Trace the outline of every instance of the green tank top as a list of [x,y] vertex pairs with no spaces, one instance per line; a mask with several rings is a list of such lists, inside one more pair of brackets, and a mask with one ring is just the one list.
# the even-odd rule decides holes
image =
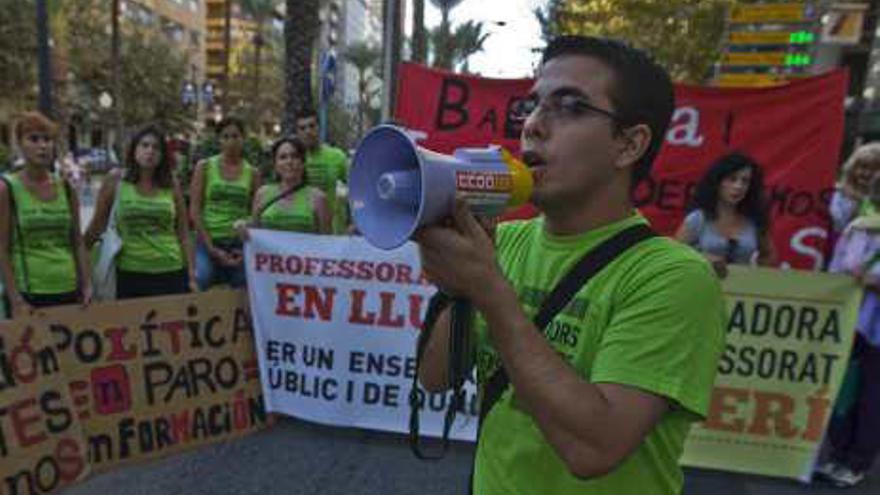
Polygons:
[[236,236],[233,225],[237,220],[249,218],[250,209],[250,195],[253,179],[253,170],[249,163],[244,160],[242,172],[236,181],[227,181],[222,177],[221,172],[220,155],[211,158],[207,161],[203,213],[203,224],[212,240],[234,240]]
[[176,209],[172,189],[158,188],[153,196],[145,196],[139,193],[135,184],[123,180],[119,187],[119,201],[116,213],[117,230],[124,244],[117,258],[117,265],[121,270],[143,273],[160,273],[177,271],[184,268],[183,256],[176,229]]
[[[315,211],[312,199],[316,189],[309,187],[303,187],[290,196],[272,204],[261,213],[259,220],[259,226],[266,229],[310,233],[318,233],[318,227],[315,217]],[[281,192],[280,186],[276,184],[267,185],[263,198],[263,205],[277,197]]]
[[[60,178],[53,177],[56,192],[54,201],[45,202],[30,193],[26,188],[17,174],[7,175],[16,206],[18,229],[12,225],[11,253],[17,287],[20,292],[44,295],[74,292],[77,288],[77,278],[74,252],[71,241],[72,218],[65,189]],[[17,229],[22,234],[19,241]]]

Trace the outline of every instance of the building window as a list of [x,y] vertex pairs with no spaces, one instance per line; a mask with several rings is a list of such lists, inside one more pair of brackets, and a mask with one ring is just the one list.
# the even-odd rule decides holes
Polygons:
[[164,18],[163,23],[163,31],[170,42],[179,44],[184,42],[186,31],[182,25],[173,21]]
[[131,2],[127,2],[126,8],[122,10],[125,19],[129,20],[134,23],[143,26],[153,26],[157,19],[156,14],[151,10],[141,5]]
[[225,57],[223,52],[217,52],[213,51],[208,53],[207,58],[207,64],[214,66],[221,66],[225,65]]
[[207,11],[207,17],[210,19],[222,19],[225,15],[225,11],[224,4],[209,4]]

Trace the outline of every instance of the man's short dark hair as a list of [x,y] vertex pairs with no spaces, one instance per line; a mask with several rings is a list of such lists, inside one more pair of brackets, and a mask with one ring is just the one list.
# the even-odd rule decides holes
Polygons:
[[302,119],[313,118],[317,118],[317,114],[316,110],[312,107],[305,107],[300,109],[296,116],[296,120],[298,121]]
[[645,123],[651,130],[652,136],[649,146],[632,171],[632,188],[649,175],[651,167],[662,146],[675,106],[674,89],[668,73],[645,52],[635,48],[620,40],[572,35],[567,35],[554,38],[543,52],[542,65],[558,57],[569,55],[581,55],[595,58],[607,65],[613,71],[614,79],[609,96],[615,113],[619,118],[618,124],[623,128]]
[[232,116],[227,116],[222,119],[216,126],[216,131],[218,135],[222,133],[227,127],[236,127],[240,133],[244,136],[246,132],[245,124],[242,120],[236,117]]

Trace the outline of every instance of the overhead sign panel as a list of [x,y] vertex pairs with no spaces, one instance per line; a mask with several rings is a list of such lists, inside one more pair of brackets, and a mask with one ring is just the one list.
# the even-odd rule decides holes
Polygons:
[[827,43],[842,44],[849,45],[858,44],[862,37],[865,20],[865,14],[868,8],[867,4],[845,3],[839,3],[832,6],[823,19],[822,32],[822,42]]
[[772,52],[730,52],[725,54],[721,63],[726,66],[780,66],[797,67],[809,65],[812,61],[812,57],[808,54],[804,53],[793,53],[778,51]]
[[728,73],[723,73],[714,81],[714,85],[720,87],[769,87],[784,84],[788,81],[777,75],[770,74]]
[[817,37],[812,31],[806,30],[798,31],[735,31],[730,33],[729,38],[729,44],[734,45],[804,45],[813,43]]
[[813,12],[805,3],[800,2],[798,3],[783,3],[742,5],[736,6],[732,9],[730,17],[730,22],[739,24],[748,23],[752,24],[757,23],[798,23],[811,21]]

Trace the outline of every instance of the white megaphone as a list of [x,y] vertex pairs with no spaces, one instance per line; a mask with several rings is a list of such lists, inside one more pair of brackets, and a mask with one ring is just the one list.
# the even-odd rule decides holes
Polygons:
[[463,197],[476,215],[497,216],[509,208],[521,205],[530,200],[533,184],[532,175],[526,166],[500,147],[458,149],[452,156],[438,153],[419,147],[403,129],[389,125],[382,125],[371,130],[364,138],[356,151],[349,177],[349,202],[355,226],[370,244],[382,249],[393,249],[406,243],[420,226],[431,224],[452,213],[456,197]]

